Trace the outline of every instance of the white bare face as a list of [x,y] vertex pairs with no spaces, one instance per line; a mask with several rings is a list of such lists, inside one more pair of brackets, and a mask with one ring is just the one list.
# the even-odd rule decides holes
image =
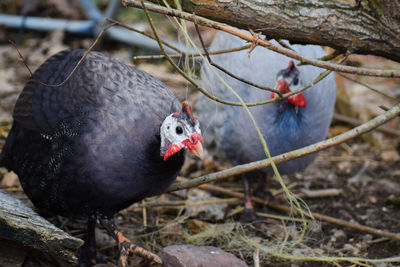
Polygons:
[[191,140],[193,134],[198,133],[201,137],[201,132],[198,120],[195,119],[195,123],[194,128],[192,124],[185,120],[174,117],[172,113],[166,118],[162,124],[160,129],[161,143],[160,149],[162,157],[168,149],[173,145],[175,145],[181,149],[186,146],[184,145]]
[[295,91],[303,87],[303,84],[301,78],[301,72],[300,74],[286,77],[283,76],[278,74],[276,79],[277,81],[282,80],[286,81],[289,87],[290,91]]

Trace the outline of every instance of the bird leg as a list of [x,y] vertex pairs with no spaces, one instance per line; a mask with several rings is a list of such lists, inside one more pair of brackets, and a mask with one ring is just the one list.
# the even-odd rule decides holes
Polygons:
[[96,217],[91,215],[88,219],[87,226],[87,231],[84,240],[84,244],[80,250],[79,263],[81,267],[92,266],[96,264],[95,258],[96,256],[96,244],[95,233]]
[[260,177],[260,180],[262,184],[260,185],[261,191],[262,192],[260,192],[262,196],[265,200],[267,202],[276,202],[276,200],[273,194],[271,193],[270,188],[270,178],[269,180],[267,176],[262,175],[262,177]]
[[243,174],[242,181],[243,179],[244,191],[244,209],[241,215],[241,217],[240,221],[244,223],[252,222],[258,219],[258,217],[255,212],[253,204],[251,199],[251,195],[249,183],[248,179],[245,174],[244,176]]
[[127,262],[129,254],[135,254],[151,261],[153,261],[159,264],[162,264],[162,260],[155,254],[141,247],[135,245],[118,230],[113,219],[102,218],[100,221],[101,224],[118,243],[120,253],[119,262],[119,266],[123,266],[123,267],[127,266]]

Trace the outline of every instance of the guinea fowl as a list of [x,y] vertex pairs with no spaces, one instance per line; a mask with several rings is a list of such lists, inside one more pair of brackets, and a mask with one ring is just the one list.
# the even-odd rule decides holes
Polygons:
[[[336,94],[336,84],[332,74],[304,92],[274,103],[249,108],[257,123],[266,141],[272,156],[277,155],[315,143],[325,138],[332,118]],[[230,162],[235,165],[265,159],[266,155],[257,133],[246,111],[241,107],[217,104],[201,94],[197,104],[199,119],[205,130],[203,137],[208,148],[216,157]],[[243,51],[211,56],[212,61],[234,74],[248,81],[272,88],[276,88],[282,93],[293,91],[314,80],[323,70],[313,66],[305,66],[297,67],[287,57],[261,47],[256,47],[249,57],[247,52]],[[273,93],[253,87],[229,76],[221,71],[214,69],[246,102],[262,101],[274,97]],[[212,94],[223,99],[238,102],[237,98],[231,93],[208,66],[203,65],[201,72],[202,86]],[[245,194],[245,207],[242,217],[242,221],[251,221],[256,218],[250,196],[248,177],[253,176],[269,176],[273,174],[272,167],[243,175]],[[240,47],[246,44],[242,39],[223,32],[218,32],[210,47],[211,51]],[[278,169],[281,174],[289,174],[303,170],[315,159],[316,153],[278,165]],[[325,54],[320,46],[306,45],[292,45],[291,48],[295,50],[301,55],[311,58],[321,57]],[[268,183],[264,177],[263,191],[268,193]]]
[[95,263],[95,241],[94,230],[97,218],[119,244],[120,254],[119,263],[124,266],[130,253],[134,253],[157,262],[161,261],[156,255],[140,247],[134,245],[118,231],[113,219],[115,213],[144,198],[161,193],[174,181],[184,162],[185,147],[201,158],[202,148],[201,133],[198,120],[194,118],[189,105],[185,102],[180,106],[179,102],[172,92],[160,81],[147,73],[119,62],[99,52],[90,52],[74,71],[74,68],[84,54],[84,50],[67,50],[55,55],[42,64],[27,83],[17,101],[13,115],[14,121],[0,157],[0,164],[15,172],[18,176],[24,191],[37,208],[48,210],[54,213],[68,217],[88,217],[88,228],[84,246],[80,252],[80,265],[91,265]]

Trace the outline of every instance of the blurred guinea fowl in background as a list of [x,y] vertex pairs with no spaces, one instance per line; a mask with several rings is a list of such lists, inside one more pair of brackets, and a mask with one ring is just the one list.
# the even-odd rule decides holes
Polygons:
[[[333,113],[336,95],[336,82],[332,74],[300,94],[288,98],[274,103],[249,108],[255,119],[266,141],[272,156],[277,155],[315,143],[322,140],[326,137]],[[197,105],[197,111],[203,127],[203,136],[207,149],[217,158],[229,162],[234,165],[247,163],[267,158],[257,133],[248,115],[243,107],[225,105],[217,103],[200,93]],[[237,76],[260,85],[277,89],[282,93],[293,91],[312,81],[324,70],[313,66],[304,66],[296,67],[291,59],[262,47],[256,47],[249,56],[247,50],[211,56],[214,62]],[[273,93],[249,85],[231,77],[219,70],[215,70],[247,103],[261,101],[274,97]],[[238,102],[238,100],[213,72],[208,65],[204,64],[201,70],[202,86],[209,92],[223,99]],[[264,183],[261,190],[269,194],[266,176],[270,176],[274,173],[271,167],[260,171],[251,172],[243,175],[245,198],[245,208],[242,214],[242,221],[253,221],[256,217],[250,198],[250,192],[248,178],[261,175]],[[218,32],[210,47],[209,51],[214,51],[239,47],[247,44],[244,40],[223,32]],[[278,169],[281,174],[288,174],[304,170],[316,157],[316,153],[278,165]],[[317,58],[325,55],[322,47],[311,45],[292,45],[291,47],[304,57]]]
[[[178,99],[174,95],[161,81],[138,69],[121,63],[99,52],[90,52],[74,71],[85,50],[72,50],[61,52],[53,56],[37,69],[23,89],[15,106],[13,116],[14,122],[0,156],[0,165],[16,173],[26,194],[37,208],[44,209],[56,214],[68,217],[82,217],[88,219],[88,227],[84,245],[79,259],[82,266],[90,266],[95,264],[95,227],[97,218],[118,243],[120,251],[120,265],[125,266],[129,254],[134,253],[157,262],[161,261],[156,255],[132,244],[117,228],[112,217],[115,213],[144,198],[162,193],[175,179],[183,164],[185,158],[184,147],[201,157],[202,149],[201,133],[198,120],[193,117],[190,106],[185,102],[180,106]],[[47,86],[48,83],[59,86]]]

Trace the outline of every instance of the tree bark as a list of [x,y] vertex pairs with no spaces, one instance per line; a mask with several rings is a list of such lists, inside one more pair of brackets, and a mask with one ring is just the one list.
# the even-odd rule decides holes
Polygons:
[[[361,0],[356,4],[351,4],[335,0],[288,0],[284,1],[278,0],[209,0],[205,1],[191,0],[181,0],[182,9],[210,19],[228,24],[246,30],[251,29],[257,32],[261,32],[266,35],[268,39],[286,39],[293,43],[326,45],[342,51],[349,51],[353,53],[377,55],[400,62],[400,0]],[[159,0],[149,0],[158,4]],[[169,1],[172,7],[174,1]]]
[[20,201],[5,193],[0,190],[0,246],[1,246],[7,243],[1,239],[11,240],[18,244],[38,250],[42,252],[57,256],[68,262],[76,262],[77,260],[75,254],[78,249],[83,243],[83,241],[77,238],[71,236],[50,223]]

